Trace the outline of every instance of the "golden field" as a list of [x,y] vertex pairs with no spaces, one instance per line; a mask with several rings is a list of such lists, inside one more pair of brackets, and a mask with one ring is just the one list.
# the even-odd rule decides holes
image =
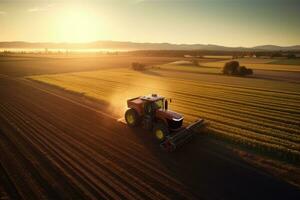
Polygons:
[[30,78],[34,80],[52,85],[96,99],[107,103],[110,111],[113,111],[114,115],[121,117],[126,109],[126,99],[141,95],[152,93],[158,93],[172,99],[171,109],[184,114],[186,122],[190,122],[200,117],[210,122],[209,130],[209,134],[214,137],[264,153],[271,154],[276,157],[293,162],[299,161],[300,155],[300,121],[300,88],[298,84],[276,80],[259,79],[253,78],[223,76],[215,71],[211,73],[212,68],[200,68],[202,73],[192,73],[195,67],[189,66],[167,65],[163,65],[143,71],[135,71],[128,68],[116,69],[108,69],[95,71],[70,73],[50,75],[31,76]]

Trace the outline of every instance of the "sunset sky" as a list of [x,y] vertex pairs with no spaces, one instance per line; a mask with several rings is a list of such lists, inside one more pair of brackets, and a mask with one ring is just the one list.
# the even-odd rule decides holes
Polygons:
[[249,47],[258,45],[271,44],[286,46],[300,44],[300,1],[294,0],[171,0],[87,0],[81,1],[59,0],[0,0],[0,41],[60,42],[85,42],[103,40],[144,42],[158,42],[214,44],[229,46],[242,46]]

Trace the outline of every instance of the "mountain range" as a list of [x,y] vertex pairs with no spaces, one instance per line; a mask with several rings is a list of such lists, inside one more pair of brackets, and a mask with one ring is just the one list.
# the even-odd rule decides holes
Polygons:
[[288,46],[265,45],[252,47],[251,48],[247,47],[229,47],[218,45],[206,44],[208,45],[202,44],[183,44],[161,43],[143,43],[131,42],[109,41],[100,41],[85,43],[38,43],[18,41],[11,42],[0,42],[0,48],[4,49],[11,48],[19,48],[24,49],[28,48],[41,49],[47,48],[50,49],[105,49],[126,50],[130,51],[131,50],[201,50],[224,51],[300,51],[300,45]]

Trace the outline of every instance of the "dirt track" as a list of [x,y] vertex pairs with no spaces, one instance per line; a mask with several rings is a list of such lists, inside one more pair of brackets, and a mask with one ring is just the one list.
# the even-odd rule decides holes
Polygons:
[[300,191],[294,187],[270,176],[248,165],[222,147],[206,138],[198,136],[188,145],[174,154],[163,153],[149,134],[142,130],[131,130],[108,114],[102,114],[104,108],[99,105],[92,106],[62,93],[57,93],[52,89],[47,90],[38,84],[29,81],[1,76],[0,81],[0,144],[1,180],[4,192],[11,198],[39,199],[43,198],[60,199],[96,198],[113,199],[232,199],[299,199]]

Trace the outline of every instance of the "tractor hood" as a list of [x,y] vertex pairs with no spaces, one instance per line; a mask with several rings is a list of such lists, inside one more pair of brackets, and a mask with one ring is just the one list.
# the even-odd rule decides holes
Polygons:
[[162,118],[173,120],[179,121],[183,119],[183,116],[178,113],[175,112],[170,110],[165,110],[159,109],[158,111],[157,109],[156,115]]

